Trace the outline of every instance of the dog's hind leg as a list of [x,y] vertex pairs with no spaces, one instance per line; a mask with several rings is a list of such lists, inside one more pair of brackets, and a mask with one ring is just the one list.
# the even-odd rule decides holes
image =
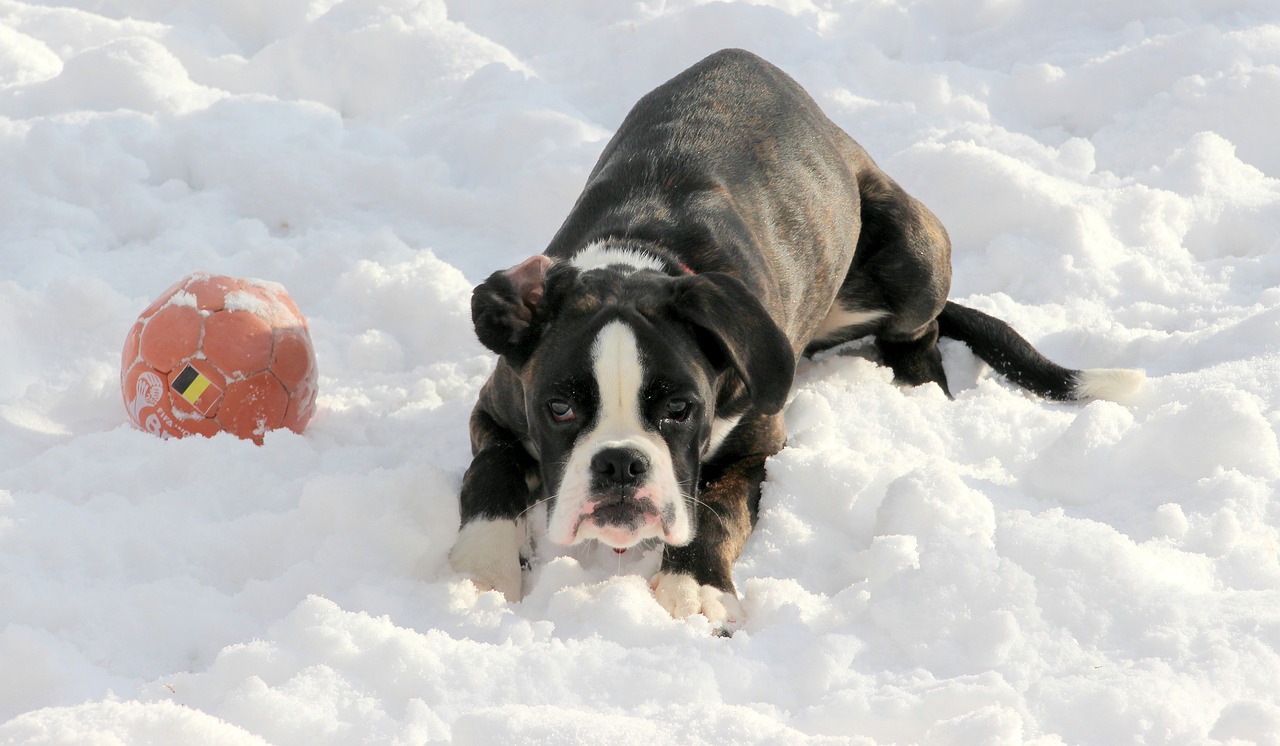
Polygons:
[[891,332],[879,333],[876,338],[876,345],[881,354],[884,363],[893,370],[895,381],[905,386],[916,386],[931,382],[938,384],[948,397],[952,399],[937,343],[939,334],[938,323],[934,319],[913,335],[902,337]]
[[935,382],[951,397],[937,344],[939,333],[937,317],[944,307],[950,284],[950,243],[944,227],[931,212],[870,163],[859,176],[862,224],[851,266],[824,328],[834,319],[854,318],[859,321],[817,340],[810,349],[874,333],[883,362],[893,369],[896,382],[910,387]]

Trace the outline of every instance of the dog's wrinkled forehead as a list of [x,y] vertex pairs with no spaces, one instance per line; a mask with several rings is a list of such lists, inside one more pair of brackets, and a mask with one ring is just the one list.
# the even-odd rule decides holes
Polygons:
[[584,271],[571,264],[561,264],[551,269],[547,277],[547,302],[552,313],[559,318],[589,316],[613,310],[632,310],[651,319],[661,314],[672,298],[671,279],[652,272],[619,272],[604,268],[595,268]]
[[[675,277],[637,261],[618,260],[617,252],[596,252],[604,266],[575,266],[576,258],[565,263],[540,254],[508,270],[496,272],[472,292],[472,315],[478,339],[518,372],[527,387],[548,370],[584,364],[594,337],[610,318],[620,318],[635,328],[642,357],[652,350],[670,350],[666,357],[678,367],[697,368],[715,376],[728,389],[741,389],[742,396],[750,395],[751,406],[763,413],[777,413],[785,403],[794,372],[793,346],[756,296],[735,276],[713,271]],[[651,370],[670,369],[661,361],[653,361]]]
[[675,279],[655,272],[618,272],[607,269],[583,271],[571,266],[559,265],[548,274],[546,302],[548,318],[544,342],[535,353],[536,367],[562,371],[586,364],[601,331],[613,321],[622,321],[634,336],[640,357],[651,371],[706,365],[689,324],[679,317]]

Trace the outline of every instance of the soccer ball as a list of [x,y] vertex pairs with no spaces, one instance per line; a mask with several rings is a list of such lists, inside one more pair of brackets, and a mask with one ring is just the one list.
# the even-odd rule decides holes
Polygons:
[[193,434],[211,436],[222,431],[262,443],[265,432],[284,426],[301,433],[315,410],[317,370],[315,356],[306,321],[281,284],[194,272],[173,285],[143,311],[128,333],[122,354],[121,385],[128,416],[140,428],[163,437],[182,437]]

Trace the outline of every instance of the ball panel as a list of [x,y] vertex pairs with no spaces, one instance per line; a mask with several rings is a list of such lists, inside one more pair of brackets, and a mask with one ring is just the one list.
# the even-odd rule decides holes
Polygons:
[[268,317],[272,315],[271,309],[276,303],[274,297],[270,295],[261,287],[249,281],[242,280],[237,283],[236,290],[241,294],[242,302],[246,303],[259,310],[263,315]]
[[227,293],[236,288],[236,279],[222,275],[212,275],[201,273],[196,273],[188,276],[189,282],[186,287],[186,291],[195,297],[197,308],[210,313],[220,311],[225,308],[225,298]]
[[164,307],[145,323],[140,337],[140,352],[143,359],[158,372],[166,374],[181,362],[195,355],[201,339],[202,317],[194,307],[172,304]]
[[205,335],[202,349],[206,359],[232,378],[266,370],[270,362],[273,348],[273,332],[271,326],[262,318],[247,311],[220,311],[212,314],[205,320]]
[[294,392],[290,398],[283,425],[300,434],[314,414],[317,390],[313,383],[309,380],[303,384],[303,388]]
[[278,299],[297,321],[305,332],[307,329],[307,322],[305,317],[292,298],[286,294],[279,294]]
[[124,373],[139,359],[140,351],[140,338],[144,323],[141,321],[136,321],[127,334],[121,358],[121,363],[122,379]]
[[281,329],[277,333],[272,357],[269,368],[280,379],[286,390],[295,395],[306,380],[308,375],[315,367],[314,353],[307,337],[298,329]]
[[216,417],[227,386],[227,380],[220,371],[206,360],[190,359],[169,373],[167,380],[170,398],[175,417],[183,421]]
[[123,377],[123,387],[126,409],[130,418],[139,428],[163,437],[186,435],[185,431],[180,428],[170,413],[171,405],[166,382],[162,376],[145,363],[140,362],[129,369]]
[[[215,418],[201,416],[197,413],[189,412],[179,408],[175,404],[169,411],[175,427],[180,431],[175,437],[185,437],[191,435],[200,435],[206,437],[212,437],[222,430]],[[171,389],[169,393],[171,402],[180,401],[180,397]]]
[[277,329],[300,325],[304,323],[296,311],[296,306],[287,301],[289,297],[281,285],[258,280],[242,280],[238,283],[236,291],[228,295],[227,308],[238,308],[256,313]]
[[250,438],[261,444],[265,431],[282,427],[290,397],[280,382],[271,372],[263,372],[244,379],[229,383],[216,419],[222,429],[243,438]]

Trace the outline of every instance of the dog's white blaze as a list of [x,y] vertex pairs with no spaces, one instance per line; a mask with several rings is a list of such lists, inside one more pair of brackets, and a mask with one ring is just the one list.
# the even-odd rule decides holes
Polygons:
[[840,330],[850,326],[873,323],[889,314],[885,310],[875,310],[847,309],[837,303],[832,306],[827,316],[823,319],[814,335],[813,340],[821,340],[834,334]]
[[595,340],[592,352],[593,366],[600,397],[600,406],[596,432],[632,433],[643,429],[640,413],[640,396],[645,374],[634,332],[622,321],[613,321],[603,327]]
[[[599,407],[595,425],[590,431],[580,434],[568,461],[548,526],[548,537],[557,544],[568,545],[595,538],[614,546],[630,546],[646,538],[661,537],[670,543],[685,544],[692,538],[692,526],[675,474],[670,452],[663,438],[644,428],[640,406],[645,373],[634,331],[622,321],[613,321],[603,327],[592,346],[593,369],[599,392]],[[590,501],[591,458],[605,448],[631,448],[643,454],[649,461],[648,481],[637,493],[649,497],[660,513],[675,517],[667,526],[646,525],[625,541],[619,541],[615,531],[602,530],[590,520],[580,520]]]
[[650,254],[631,248],[596,242],[589,245],[572,257],[570,264],[581,271],[586,272],[591,270],[620,265],[628,267],[633,271],[649,269],[661,272],[665,270],[662,261]]

